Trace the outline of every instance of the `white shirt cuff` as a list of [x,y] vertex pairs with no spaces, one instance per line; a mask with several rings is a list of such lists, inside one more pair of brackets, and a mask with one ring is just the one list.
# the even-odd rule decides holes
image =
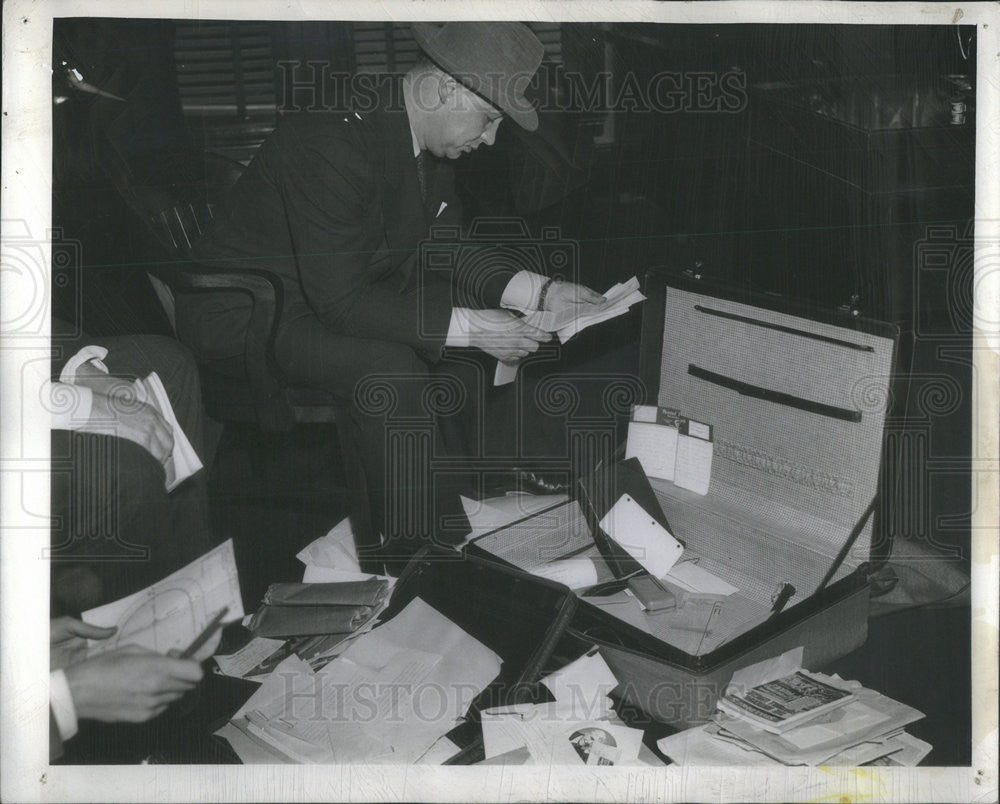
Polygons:
[[43,392],[43,399],[48,399],[52,417],[50,427],[57,430],[78,430],[83,428],[90,420],[93,404],[93,394],[91,388],[60,382],[47,381]]
[[453,347],[467,347],[471,345],[470,335],[472,331],[471,315],[471,310],[467,308],[463,308],[455,307],[452,311],[445,345]]
[[526,313],[536,310],[539,296],[542,287],[548,279],[546,276],[522,269],[514,275],[508,283],[501,297],[501,307],[508,309],[514,309]]
[[50,673],[50,688],[49,695],[51,709],[61,737],[64,742],[75,736],[78,730],[78,718],[64,671],[60,669]]
[[95,345],[90,345],[83,348],[68,360],[61,372],[59,379],[62,383],[71,384],[75,382],[77,369],[84,363],[92,361],[97,368],[105,373],[109,373],[107,367],[101,362],[108,354],[108,349]]

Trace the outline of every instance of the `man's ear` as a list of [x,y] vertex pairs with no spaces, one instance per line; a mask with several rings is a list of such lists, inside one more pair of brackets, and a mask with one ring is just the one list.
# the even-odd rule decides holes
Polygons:
[[446,74],[442,74],[438,84],[438,94],[441,104],[444,105],[453,98],[459,89],[459,85],[457,81],[453,76]]

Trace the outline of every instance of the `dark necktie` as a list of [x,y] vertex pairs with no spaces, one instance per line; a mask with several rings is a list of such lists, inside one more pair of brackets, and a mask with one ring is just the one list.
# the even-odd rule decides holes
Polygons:
[[426,152],[422,150],[416,158],[417,174],[422,198],[426,203],[427,197],[427,186],[426,163]]

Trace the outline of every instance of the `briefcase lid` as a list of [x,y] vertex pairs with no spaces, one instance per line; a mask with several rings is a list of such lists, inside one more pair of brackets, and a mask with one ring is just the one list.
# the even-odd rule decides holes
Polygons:
[[[699,503],[796,540],[825,555],[835,556],[877,493],[885,422],[890,396],[898,331],[891,325],[866,319],[802,309],[778,298],[739,293],[718,284],[654,270],[647,275],[641,359],[643,379],[655,403],[712,426],[713,452],[711,486]],[[872,525],[869,521],[851,553],[869,555]]]

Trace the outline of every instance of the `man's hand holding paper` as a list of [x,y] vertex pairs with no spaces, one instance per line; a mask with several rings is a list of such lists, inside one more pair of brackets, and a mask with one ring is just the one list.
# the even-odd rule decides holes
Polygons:
[[[619,316],[628,311],[629,307],[645,298],[639,291],[638,280],[634,277],[626,283],[613,285],[603,296],[582,285],[570,282],[550,282],[545,284],[541,293],[545,295],[535,309],[511,307],[524,313],[523,322],[537,330],[556,333],[563,344],[588,326]],[[518,360],[527,355],[509,359],[500,358],[494,378],[494,385],[502,385],[512,382],[516,377]]]
[[143,379],[129,380],[109,375],[91,362],[86,362],[75,368],[73,383],[88,388],[93,394],[90,420],[79,429],[89,432],[106,433],[111,429],[113,435],[130,440],[147,450],[156,460],[164,466],[167,490],[171,491],[183,481],[204,467],[176,418],[173,408],[162,382],[154,371]]
[[466,310],[469,345],[478,348],[505,363],[514,363],[538,350],[539,344],[551,340],[551,334],[545,330],[534,326],[529,322],[506,310]]

